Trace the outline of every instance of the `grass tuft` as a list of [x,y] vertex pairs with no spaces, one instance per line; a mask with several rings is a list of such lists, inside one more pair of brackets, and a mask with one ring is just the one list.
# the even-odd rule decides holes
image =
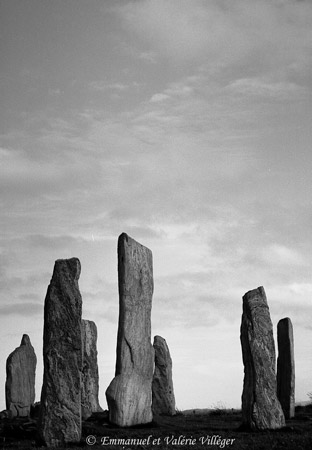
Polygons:
[[210,413],[210,415],[215,416],[220,416],[228,414],[230,410],[226,408],[226,405],[222,402],[217,402],[217,404],[213,405],[212,406],[212,410]]

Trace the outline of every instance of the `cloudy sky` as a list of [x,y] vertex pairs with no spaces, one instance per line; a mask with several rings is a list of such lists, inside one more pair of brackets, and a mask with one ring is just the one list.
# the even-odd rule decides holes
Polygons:
[[153,250],[155,287],[152,316],[152,335],[160,334],[167,340],[172,358],[177,408],[210,407],[221,403],[229,407],[239,407],[243,381],[243,369],[239,336],[243,293],[263,284],[267,294],[274,330],[279,319],[290,316],[294,326],[297,400],[308,400],[307,393],[312,391],[312,272],[311,209],[312,171],[311,137],[312,1],[303,0],[0,0],[0,71],[1,108],[0,127],[1,191],[0,330],[0,409],[4,409],[5,362],[8,354],[18,346],[23,333],[28,333],[38,356],[36,392],[39,401],[42,377],[43,302],[56,259],[77,256],[83,265],[79,284],[83,298],[83,317],[96,322],[99,336],[100,404],[106,409],[105,391],[114,374],[118,310],[117,269],[117,237],[123,231]]

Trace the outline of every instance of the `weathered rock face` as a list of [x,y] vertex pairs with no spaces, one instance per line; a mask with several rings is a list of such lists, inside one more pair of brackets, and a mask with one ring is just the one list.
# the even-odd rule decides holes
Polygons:
[[172,377],[172,361],[168,347],[165,339],[159,336],[155,336],[153,345],[155,353],[155,367],[152,385],[152,411],[154,415],[169,415],[171,416],[176,414],[175,405],[175,401]]
[[81,394],[82,414],[82,418],[86,419],[91,416],[93,412],[100,412],[102,409],[99,404],[98,396],[99,392],[99,378],[97,356],[97,328],[94,321],[82,320],[82,338],[83,360],[81,386],[82,390]]
[[6,398],[6,409],[11,412],[11,417],[20,417],[29,416],[31,405],[33,405],[35,400],[35,376],[37,359],[28,335],[24,334],[21,341],[20,347],[16,348],[9,356],[6,363],[6,373],[7,375],[5,388]]
[[283,427],[285,423],[284,415],[280,403],[277,398],[276,391],[275,362],[275,348],[274,344],[272,324],[264,288],[260,287],[246,293],[243,298],[243,311],[241,327],[241,340],[244,369],[244,384],[242,396],[242,406],[243,424],[252,429],[275,429]]
[[63,446],[71,442],[78,442],[81,437],[81,386],[82,352],[81,319],[82,301],[78,285],[81,268],[78,258],[74,258],[66,260],[56,260],[52,278],[46,294],[44,312],[44,329],[43,348],[44,372],[38,428],[41,439],[48,446]]
[[293,329],[291,321],[289,318],[283,318],[278,323],[277,330],[278,348],[277,371],[277,395],[282,407],[286,419],[294,417],[295,413],[295,373],[294,350]]
[[129,426],[151,422],[152,418],[151,404],[152,400],[152,383],[154,359],[154,352],[151,342],[151,314],[153,286],[152,252],[148,249],[123,233],[118,239],[118,270],[119,292],[119,322],[117,342],[117,355],[115,377],[106,391],[106,395],[109,408],[109,419],[112,423],[122,426]]

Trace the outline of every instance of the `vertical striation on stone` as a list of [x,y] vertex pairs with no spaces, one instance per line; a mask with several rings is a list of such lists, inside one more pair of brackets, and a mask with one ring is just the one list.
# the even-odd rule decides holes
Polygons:
[[117,353],[115,377],[107,389],[106,394],[109,410],[109,418],[110,422],[120,426],[129,426],[152,422],[152,412],[151,408],[152,398],[152,383],[154,359],[154,352],[151,342],[151,314],[153,287],[152,252],[124,233],[119,236],[118,243],[118,274],[119,296],[119,321],[117,341]]
[[68,443],[81,441],[81,386],[82,352],[81,321],[82,301],[78,283],[81,270],[80,261],[76,258],[61,260],[56,260],[52,278],[46,294],[44,310],[44,325],[43,348],[44,372],[38,428],[39,434],[45,445],[58,447],[64,446]]
[[86,419],[93,414],[91,413],[103,411],[100,406],[98,397],[99,393],[99,378],[97,356],[97,329],[96,324],[92,321],[86,320],[82,320],[82,339],[83,361],[82,369],[81,390],[82,418]]
[[13,351],[8,357],[6,363],[6,382],[5,386],[6,402],[6,406],[7,410],[11,411],[12,417],[22,417],[29,416],[31,407],[34,403],[35,399],[35,378],[37,359],[28,334],[23,334],[20,346]]
[[155,366],[152,385],[152,411],[154,415],[167,415],[172,416],[176,414],[172,375],[172,361],[169,350],[165,339],[160,336],[155,336],[153,345],[155,353]]
[[275,350],[272,324],[265,292],[263,287],[259,287],[246,293],[243,298],[243,310],[241,328],[241,338],[242,352],[244,367],[244,383],[242,397],[242,408],[243,424],[252,429],[277,429],[285,426],[285,418],[280,403],[277,398],[276,389],[275,362]]
[[277,330],[278,348],[277,371],[277,395],[282,407],[286,419],[294,417],[295,413],[295,373],[294,350],[293,329],[291,321],[289,318],[283,318],[278,323]]

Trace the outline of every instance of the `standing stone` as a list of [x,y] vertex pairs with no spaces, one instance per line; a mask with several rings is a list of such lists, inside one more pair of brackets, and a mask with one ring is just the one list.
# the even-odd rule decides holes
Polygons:
[[34,403],[35,399],[35,376],[37,359],[28,335],[24,334],[22,338],[20,346],[11,353],[7,359],[6,366],[6,375],[7,375],[5,387],[6,401],[6,407],[8,411],[11,411],[11,417],[22,417],[29,416],[31,407]]
[[99,404],[98,396],[99,392],[99,378],[97,358],[97,329],[96,324],[92,321],[82,320],[82,343],[83,355],[82,378],[82,382],[81,386],[82,390],[81,394],[82,414],[82,418],[86,419],[91,416],[93,412],[100,412],[102,409]]
[[277,371],[277,395],[282,407],[286,419],[294,417],[295,413],[295,373],[294,350],[293,329],[291,321],[289,318],[283,318],[278,323],[277,330],[278,348]]
[[110,422],[120,426],[129,426],[152,422],[152,412],[151,408],[152,398],[152,385],[154,358],[154,352],[151,342],[151,314],[153,286],[152,252],[148,249],[123,233],[118,240],[118,272],[119,294],[119,321],[117,341],[117,355],[115,377],[107,389],[106,394],[109,411],[109,418]]
[[244,384],[242,396],[242,408],[243,424],[252,429],[275,429],[283,427],[285,423],[284,415],[280,403],[277,398],[276,389],[275,362],[275,351],[272,324],[265,292],[263,286],[246,293],[243,298],[243,310],[241,328],[241,338],[242,352],[244,367]]
[[80,262],[76,257],[65,260],[56,260],[53,275],[45,297],[44,318],[43,354],[44,364],[44,373],[41,397],[41,404],[38,427],[40,436],[46,446],[64,446],[68,443],[81,441],[81,386],[82,352],[81,321],[82,301],[78,284],[81,268]]
[[168,347],[165,339],[159,336],[155,336],[153,345],[155,353],[155,367],[152,385],[152,410],[154,415],[167,415],[172,416],[176,414],[175,405],[175,401],[172,377],[172,361]]

